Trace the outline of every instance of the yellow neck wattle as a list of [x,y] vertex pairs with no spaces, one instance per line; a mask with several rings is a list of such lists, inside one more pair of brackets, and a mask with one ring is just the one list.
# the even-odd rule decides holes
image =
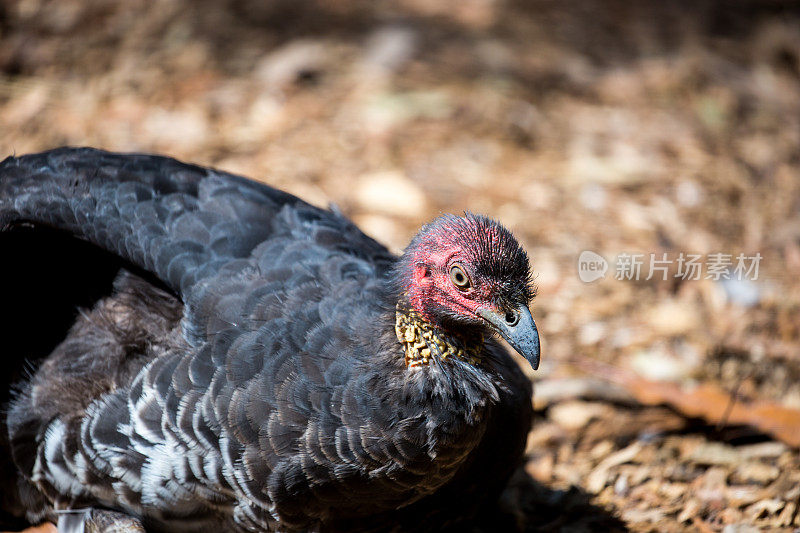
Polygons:
[[453,337],[446,335],[438,328],[432,325],[413,309],[406,310],[397,305],[395,329],[398,340],[404,348],[406,366],[410,368],[428,365],[431,359],[438,356],[439,360],[444,361],[450,358],[456,358],[476,366],[480,364],[483,347],[483,338],[473,339],[469,342],[458,342]]

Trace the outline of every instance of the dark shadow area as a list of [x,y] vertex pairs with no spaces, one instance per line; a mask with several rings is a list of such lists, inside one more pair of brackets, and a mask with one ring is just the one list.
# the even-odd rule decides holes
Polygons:
[[[727,42],[744,38],[756,31],[762,19],[800,16],[800,7],[796,2],[764,1],[727,2],[718,0],[668,2],[582,1],[557,2],[515,0],[496,9],[483,20],[468,24],[443,8],[423,10],[414,2],[392,4],[359,0],[337,2],[280,0],[265,2],[251,0],[201,1],[184,4],[125,2],[121,8],[112,2],[75,3],[52,0],[37,4],[37,10],[21,18],[0,6],[0,27],[4,30],[0,70],[8,75],[32,75],[44,65],[79,76],[108,70],[132,50],[149,53],[153,66],[165,67],[163,60],[178,49],[200,44],[209,50],[209,66],[228,74],[247,75],[259,58],[287,42],[303,39],[326,40],[345,43],[362,43],[374,28],[388,24],[401,24],[415,29],[419,36],[423,62],[433,68],[438,82],[498,75],[513,79],[533,93],[552,90],[575,90],[575,82],[568,69],[545,67],[534,57],[523,57],[512,66],[499,67],[474,61],[477,47],[483,41],[501,42],[512,52],[526,53],[531,43],[543,43],[542,54],[560,53],[567,63],[579,56],[594,68],[612,68],[649,57],[679,54],[686,45],[722,49]],[[775,61],[796,68],[792,50],[776,50]]]
[[[120,267],[119,259],[84,241],[53,230],[20,225],[9,231],[0,232],[0,248],[2,255],[0,266],[0,280],[2,280],[3,304],[0,310],[0,336],[3,340],[4,383],[12,383],[20,378],[27,368],[50,353],[57,344],[63,340],[81,308],[91,308],[98,299],[110,294],[112,282]],[[3,386],[0,401],[7,402],[8,388]]]
[[574,486],[567,490],[558,490],[550,488],[536,481],[521,467],[515,472],[501,498],[500,505],[492,512],[480,514],[475,530],[487,533],[495,531],[557,532],[624,532],[628,530],[623,521],[606,509],[591,503],[592,496],[579,488]]
[[680,431],[669,432],[665,432],[665,435],[671,434],[678,435],[700,435],[711,441],[715,441],[734,446],[742,446],[774,441],[773,437],[754,427],[746,425],[727,425],[719,426],[710,424],[706,421],[701,419],[690,418],[686,420],[686,427]]

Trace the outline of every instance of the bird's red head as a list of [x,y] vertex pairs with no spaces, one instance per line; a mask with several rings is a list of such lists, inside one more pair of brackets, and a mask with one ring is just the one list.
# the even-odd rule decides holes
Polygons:
[[483,216],[467,214],[463,217],[444,215],[423,227],[409,245],[399,263],[398,280],[409,305],[430,323],[445,330],[484,329],[495,331],[508,340],[516,350],[529,359],[534,367],[538,366],[539,343],[537,331],[527,305],[534,296],[529,260],[526,253],[511,233],[499,223]]

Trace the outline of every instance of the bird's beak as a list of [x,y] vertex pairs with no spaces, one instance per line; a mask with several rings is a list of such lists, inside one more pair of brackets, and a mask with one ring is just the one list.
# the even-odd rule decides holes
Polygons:
[[487,321],[493,330],[503,337],[517,352],[528,360],[534,370],[538,369],[540,357],[540,345],[538,331],[530,311],[526,305],[521,305],[511,312],[505,312],[487,308],[477,308],[477,314]]

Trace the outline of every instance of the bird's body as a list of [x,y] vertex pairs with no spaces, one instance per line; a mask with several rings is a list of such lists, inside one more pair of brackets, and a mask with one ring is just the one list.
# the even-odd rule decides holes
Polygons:
[[[480,217],[443,218],[423,230],[409,249],[429,253],[460,246],[451,226],[474,229],[509,255],[508,287],[496,285],[506,301],[476,280],[485,274],[473,265],[448,267],[461,307],[429,290],[441,281],[410,252],[398,259],[335,211],[320,210],[288,194],[238,177],[156,156],[112,154],[90,149],[62,149],[0,162],[0,250],[8,264],[0,284],[9,286],[7,302],[27,308],[30,314],[2,321],[8,326],[5,361],[38,360],[15,383],[0,444],[11,450],[14,490],[6,505],[10,512],[26,512],[28,520],[55,519],[54,510],[87,507],[115,510],[142,520],[149,531],[196,531],[213,526],[221,531],[427,529],[465,513],[465,500],[477,504],[496,496],[521,455],[531,416],[530,384],[512,358],[478,327],[483,317],[523,352],[534,342],[513,332],[531,314],[513,315],[531,295],[511,281],[527,282],[527,258],[507,231]],[[50,273],[86,259],[73,276],[53,287],[46,282]],[[59,254],[47,268],[24,259],[41,257],[44,247]],[[32,294],[27,287],[40,281],[43,288]],[[17,256],[25,271],[11,266]],[[509,323],[496,325],[503,311]],[[485,262],[485,269],[506,267]],[[76,302],[84,311],[74,316]]]

